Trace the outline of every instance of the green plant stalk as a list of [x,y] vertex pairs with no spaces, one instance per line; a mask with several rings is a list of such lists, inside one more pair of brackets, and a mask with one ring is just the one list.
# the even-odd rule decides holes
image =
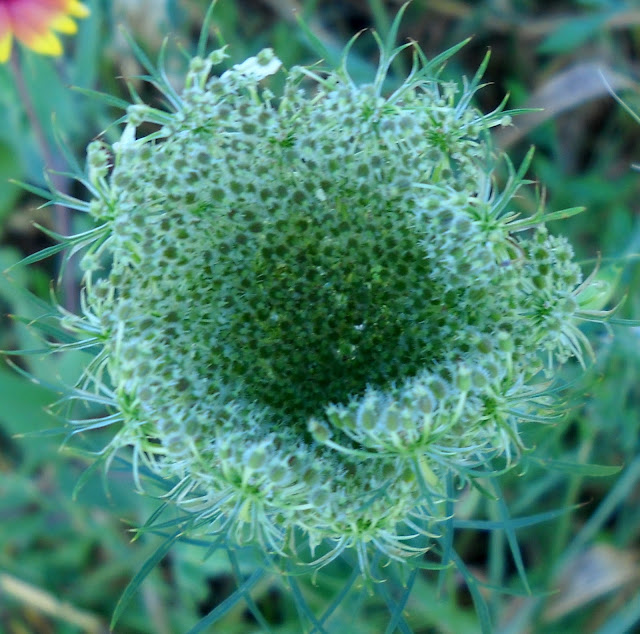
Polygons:
[[[23,77],[19,51],[15,50],[10,59],[10,66],[18,94],[28,119],[37,144],[39,148],[46,167],[50,170],[48,174],[53,189],[59,193],[67,192],[67,179],[59,173],[60,161],[52,150],[46,133],[37,114],[29,91]],[[64,205],[53,203],[53,220],[55,232],[62,236],[71,236],[73,231],[70,209]],[[62,276],[62,306],[74,313],[78,307],[77,296],[78,290],[72,275],[68,272]],[[62,269],[62,258],[60,262]]]

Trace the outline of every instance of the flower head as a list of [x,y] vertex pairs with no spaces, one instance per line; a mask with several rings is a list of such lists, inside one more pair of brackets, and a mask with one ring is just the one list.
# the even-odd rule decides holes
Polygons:
[[23,44],[37,53],[45,55],[58,56],[62,54],[62,45],[55,32],[70,34],[75,34],[78,28],[73,18],[83,18],[89,16],[89,11],[85,4],[76,0],[0,0],[0,63],[6,62],[10,56],[14,36]]
[[[326,541],[333,545],[329,556],[355,546],[364,568],[369,545],[399,560],[416,552],[408,537],[428,536],[445,516],[449,477],[469,478],[497,455],[512,460],[521,448],[519,425],[537,419],[545,402],[537,376],[541,368],[581,354],[581,339],[575,324],[581,275],[566,239],[549,235],[539,215],[523,220],[509,209],[524,172],[513,171],[504,192],[494,188],[488,129],[504,120],[500,111],[485,116],[469,104],[480,77],[462,89],[437,80],[437,70],[419,54],[409,78],[389,96],[381,91],[392,56],[384,52],[377,77],[370,85],[356,85],[344,68],[325,73],[297,67],[286,73],[284,90],[278,98],[263,85],[282,65],[269,49],[216,77],[211,67],[225,58],[224,50],[193,59],[182,94],[167,91],[174,110],[165,113],[140,103],[130,106],[122,138],[110,148],[96,141],[89,148],[87,183],[95,196],[89,210],[102,225],[83,263],[86,273],[85,313],[74,326],[102,348],[86,376],[114,406],[109,419],[121,422],[111,447],[133,446],[135,462],[179,483],[172,491],[177,505],[194,514],[203,531],[223,532],[236,541],[260,541],[268,551],[289,552],[293,535],[303,535],[312,548]],[[142,123],[157,126],[147,137],[139,131]]]

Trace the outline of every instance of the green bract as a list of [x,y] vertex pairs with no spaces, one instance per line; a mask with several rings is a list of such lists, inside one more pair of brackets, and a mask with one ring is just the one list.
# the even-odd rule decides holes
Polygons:
[[[345,548],[356,547],[363,567],[370,544],[391,558],[404,558],[423,549],[445,515],[445,480],[453,474],[465,480],[496,456],[512,461],[521,447],[518,425],[546,407],[539,372],[582,352],[583,337],[575,326],[582,276],[566,240],[548,235],[539,215],[523,221],[508,209],[525,170],[512,174],[503,192],[494,188],[488,128],[509,121],[500,111],[484,116],[469,104],[479,79],[461,88],[442,81],[418,49],[412,74],[390,95],[382,90],[391,56],[384,56],[374,83],[356,86],[344,68],[327,74],[300,67],[287,72],[268,49],[216,77],[210,70],[226,56],[223,50],[192,60],[182,95],[170,95],[170,113],[139,104],[129,107],[123,136],[109,149],[98,141],[89,147],[89,181],[95,196],[89,211],[104,225],[82,263],[86,272],[85,313],[73,327],[96,335],[103,348],[86,375],[113,403],[112,419],[121,422],[110,449],[133,446],[135,463],[177,483],[171,495],[181,509],[194,512],[201,532],[224,533],[236,542],[257,541],[270,551],[293,555],[291,536],[303,536],[312,548],[329,540],[328,560]],[[284,73],[284,91],[277,97],[264,86],[267,77]]]

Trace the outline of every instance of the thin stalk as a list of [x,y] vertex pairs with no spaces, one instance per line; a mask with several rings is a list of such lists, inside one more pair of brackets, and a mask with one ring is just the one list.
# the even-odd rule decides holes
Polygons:
[[[62,167],[59,156],[52,149],[46,132],[38,116],[29,90],[24,79],[21,65],[18,59],[18,54],[15,50],[10,59],[10,63],[19,97],[24,108],[46,168],[50,170],[50,179],[55,190],[62,193],[67,193],[68,179],[57,173]],[[71,269],[61,278],[62,303],[65,308],[71,312],[77,312],[78,306],[76,288]],[[72,232],[72,223],[70,210],[61,204],[54,204],[53,219],[55,233],[68,237]],[[63,256],[59,255],[58,264],[61,270],[63,262]]]

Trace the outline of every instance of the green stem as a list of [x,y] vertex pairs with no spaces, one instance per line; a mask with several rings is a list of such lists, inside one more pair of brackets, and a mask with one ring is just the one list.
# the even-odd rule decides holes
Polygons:
[[[61,162],[57,154],[53,152],[46,133],[37,114],[31,95],[24,79],[21,65],[18,59],[18,55],[15,50],[10,59],[11,67],[19,97],[24,108],[45,165],[49,172],[50,179],[55,190],[62,193],[66,192],[69,180],[57,173],[61,166]],[[69,311],[76,312],[78,307],[76,289],[74,279],[71,271],[67,271],[61,278],[62,304]],[[72,232],[72,226],[70,210],[63,205],[55,204],[53,218],[55,232],[64,236],[69,236]],[[59,259],[59,266],[62,267],[63,260]]]

